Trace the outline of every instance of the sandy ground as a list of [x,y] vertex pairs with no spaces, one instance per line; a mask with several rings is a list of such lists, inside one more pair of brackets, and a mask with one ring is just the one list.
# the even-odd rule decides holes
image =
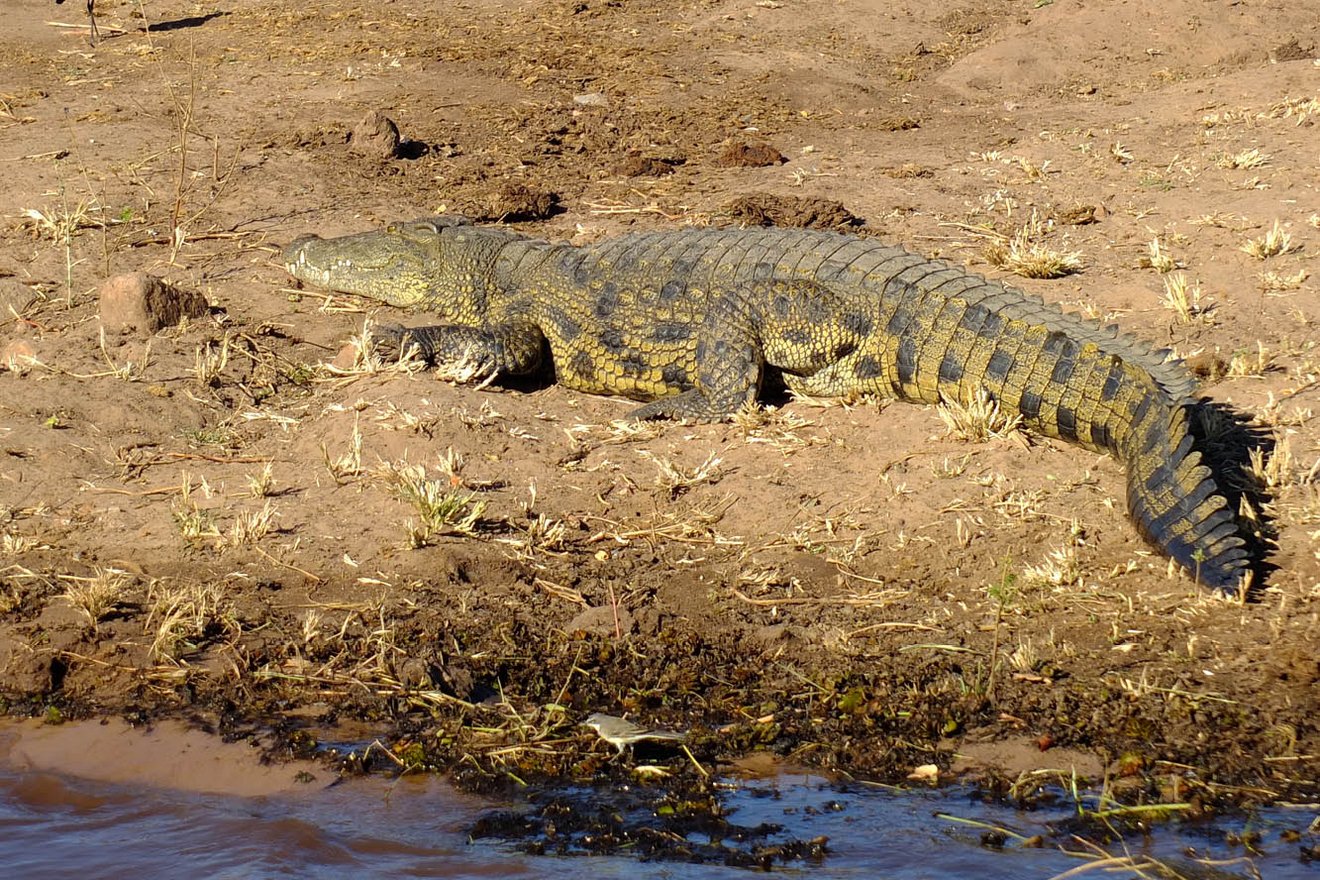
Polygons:
[[[6,3],[0,79],[0,349],[0,694],[12,714],[179,716],[281,729],[296,753],[323,741],[383,735],[404,763],[561,773],[606,756],[574,722],[597,709],[695,730],[698,753],[711,761],[760,748],[856,774],[900,778],[927,764],[946,777],[976,753],[1018,772],[1078,765],[1136,798],[1278,797],[1315,785],[1320,752],[1320,521],[1318,371],[1320,24],[1312,5],[1247,2],[894,4],[875,0],[478,2],[99,1],[106,40],[89,49],[76,4]],[[854,229],[1003,278],[994,253],[1026,225],[1044,247],[1080,255],[1080,272],[1015,284],[1186,356],[1206,379],[1205,394],[1256,423],[1274,448],[1246,477],[1270,499],[1252,514],[1272,546],[1268,575],[1244,604],[1208,594],[1143,545],[1124,513],[1122,467],[1083,449],[1016,434],[978,443],[951,436],[934,408],[788,401],[755,425],[619,424],[631,404],[539,384],[472,389],[422,373],[348,371],[341,350],[367,318],[420,319],[291,286],[275,255],[299,233],[339,234],[448,210],[579,243],[627,230],[734,224],[768,213],[780,223],[846,220],[835,202],[865,222]],[[97,291],[108,276],[144,270],[209,300],[209,314],[149,336],[103,327]],[[357,124],[373,111],[395,120],[405,143],[394,157]],[[429,492],[457,508],[448,524],[425,521],[416,493]],[[785,160],[757,165],[760,144]]]

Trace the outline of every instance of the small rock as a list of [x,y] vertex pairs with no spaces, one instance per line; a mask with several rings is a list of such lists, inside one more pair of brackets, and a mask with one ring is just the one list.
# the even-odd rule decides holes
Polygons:
[[723,167],[765,167],[784,163],[788,160],[778,150],[766,143],[735,142],[727,146],[715,160],[716,165]]
[[609,102],[607,96],[599,92],[594,92],[575,95],[573,98],[574,103],[585,106],[606,106]]
[[22,374],[26,372],[36,360],[36,349],[28,339],[14,339],[4,344],[0,349],[0,370],[8,370]]
[[108,331],[119,332],[132,329],[143,335],[150,335],[163,328],[176,325],[185,318],[200,317],[208,313],[209,305],[201,294],[183,290],[145,273],[132,273],[112,277],[102,285],[100,295],[100,315],[102,324]]
[[371,111],[359,121],[350,134],[349,147],[351,152],[361,155],[383,159],[392,159],[400,155],[401,139],[400,131],[396,123],[378,111]]
[[331,366],[338,370],[345,371],[352,370],[357,364],[359,353],[358,347],[350,343],[345,343],[339,350],[331,362]]

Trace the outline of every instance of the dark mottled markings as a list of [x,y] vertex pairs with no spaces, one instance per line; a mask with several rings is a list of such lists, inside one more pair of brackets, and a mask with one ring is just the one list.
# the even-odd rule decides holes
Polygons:
[[617,309],[619,296],[617,285],[613,282],[606,282],[602,287],[596,298],[594,306],[594,314],[599,319],[604,320],[610,317]]
[[1063,439],[1074,441],[1078,440],[1076,414],[1073,409],[1060,405],[1057,409],[1056,419],[1059,436]]
[[1034,418],[1039,415],[1042,399],[1039,393],[1028,391],[1024,391],[1021,396],[1018,409],[1021,415],[1027,418]]
[[999,314],[991,312],[980,325],[977,331],[977,335],[983,339],[997,339],[1001,336],[1005,322],[1005,319]]
[[659,293],[658,298],[661,303],[670,303],[682,296],[686,288],[685,282],[675,279],[670,279],[661,286]]
[[1102,448],[1111,450],[1115,450],[1115,439],[1107,424],[1101,423],[1092,423],[1090,432],[1093,443]]
[[1050,353],[1057,354],[1062,354],[1070,341],[1066,333],[1062,331],[1055,330],[1048,333],[1043,343],[1043,350]]
[[1009,353],[997,350],[992,355],[986,367],[986,374],[988,378],[1001,381],[1006,379],[1014,364],[1014,358]]
[[804,347],[812,344],[812,337],[810,332],[806,329],[798,327],[791,327],[783,331],[782,335],[783,339],[795,347]]
[[545,310],[546,321],[553,326],[555,332],[565,341],[574,341],[581,333],[580,325],[559,308],[550,307]]
[[840,360],[850,355],[856,351],[857,347],[856,343],[850,341],[839,344],[835,347],[832,358],[836,361]]
[[897,355],[897,371],[900,382],[905,383],[912,383],[915,377],[918,348],[916,340],[909,336],[900,337]]
[[848,312],[841,317],[840,321],[844,329],[848,332],[859,337],[865,337],[870,335],[873,329],[873,321],[867,316],[860,313]]
[[872,379],[881,376],[882,372],[882,366],[876,358],[869,356],[864,356],[859,358],[854,368],[854,373],[857,378],[862,379]]
[[683,391],[687,390],[692,387],[687,371],[683,367],[671,364],[666,366],[662,370],[662,379],[665,384],[675,387]]
[[775,274],[776,266],[772,263],[761,261],[756,263],[753,267],[751,276],[753,280],[763,280],[770,279]]
[[991,314],[990,309],[983,305],[977,304],[967,307],[960,319],[959,324],[961,328],[978,334],[982,325]]
[[948,353],[944,357],[940,365],[938,377],[941,381],[952,382],[956,382],[960,380],[964,372],[964,365],[956,354],[952,353]]
[[582,377],[589,377],[594,376],[596,369],[595,363],[590,354],[585,351],[577,351],[570,359],[569,364],[569,368],[572,373]]
[[780,318],[784,318],[788,316],[792,307],[791,299],[786,294],[777,294],[773,297],[771,306],[776,317]]
[[[1130,423],[1135,427],[1143,425],[1144,420],[1152,405],[1152,399],[1149,393],[1143,395],[1141,401],[1134,409]],[[1142,453],[1147,454],[1153,451],[1160,439],[1160,432],[1156,430],[1147,430],[1144,440]]]
[[1053,331],[1048,334],[1044,343],[1044,350],[1059,357],[1052,370],[1051,381],[1060,385],[1065,384],[1071,378],[1076,366],[1076,357],[1081,347],[1077,342],[1061,331]]
[[887,333],[891,336],[901,336],[907,328],[912,319],[912,314],[910,310],[904,306],[900,306],[894,313],[889,320],[886,326]]
[[1050,381],[1055,384],[1062,385],[1066,384],[1073,374],[1076,366],[1076,360],[1068,358],[1062,358],[1055,363],[1052,370]]
[[649,366],[645,359],[640,355],[635,353],[631,353],[619,359],[619,365],[624,375],[633,376],[638,376],[644,374],[649,370]]
[[689,324],[681,322],[657,322],[652,331],[652,338],[657,341],[664,342],[679,342],[688,339],[693,331],[693,327]]
[[823,323],[831,318],[831,304],[827,302],[822,298],[817,296],[813,296],[805,298],[805,315],[806,319],[814,324]]
[[1114,399],[1120,389],[1124,372],[1123,367],[1123,361],[1115,355],[1111,362],[1110,370],[1103,386],[1100,399],[1107,401]]
[[608,352],[615,355],[624,349],[625,345],[621,331],[616,328],[607,328],[600,333],[599,338],[602,347]]
[[592,274],[592,268],[587,260],[585,253],[582,258],[578,259],[572,270],[572,275],[574,283],[584,287],[588,285]]

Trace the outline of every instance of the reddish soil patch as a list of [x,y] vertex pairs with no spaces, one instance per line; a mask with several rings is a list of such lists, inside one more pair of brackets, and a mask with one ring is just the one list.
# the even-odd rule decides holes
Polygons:
[[[1315,784],[1320,746],[1320,557],[1317,154],[1316,19],[1310,7],[1161,3],[912,5],[731,2],[727,0],[452,4],[233,0],[203,17],[181,0],[137,4],[97,3],[108,37],[96,49],[46,20],[80,21],[77,9],[19,0],[6,5],[0,147],[8,182],[0,198],[0,502],[0,690],[11,713],[189,714],[275,725],[297,750],[351,722],[369,721],[407,762],[569,772],[593,743],[573,725],[592,710],[696,729],[697,752],[711,760],[765,747],[809,763],[899,779],[923,764],[949,769],[964,742],[1038,742],[1041,767],[1058,769],[1054,747],[1083,750],[1129,781],[1132,798],[1271,798]],[[615,425],[631,404],[543,386],[479,389],[397,372],[345,373],[325,366],[370,313],[385,321],[416,320],[365,303],[293,289],[274,255],[304,232],[333,235],[433,213],[542,218],[522,231],[583,242],[626,230],[723,223],[731,199],[754,193],[841,203],[873,234],[998,275],[985,256],[1037,213],[1045,245],[1082,255],[1082,273],[1019,285],[1208,364],[1206,394],[1252,417],[1278,444],[1259,474],[1273,498],[1260,517],[1277,567],[1244,605],[1208,595],[1143,546],[1123,512],[1121,466],[1076,448],[1039,440],[958,441],[929,408],[790,402],[757,426]],[[210,299],[210,314],[152,336],[101,332],[96,291],[107,277],[141,270]],[[469,535],[427,532],[398,488],[408,467],[468,501]],[[787,163],[726,168],[721,153],[729,143],[771,143]],[[349,133],[373,111],[398,124],[394,134]],[[1185,281],[1183,316],[1164,302]]]

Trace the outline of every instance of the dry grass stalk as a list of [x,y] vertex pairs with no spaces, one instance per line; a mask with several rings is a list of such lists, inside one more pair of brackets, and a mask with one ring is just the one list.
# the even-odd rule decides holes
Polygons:
[[651,420],[643,421],[632,419],[615,419],[604,425],[592,424],[578,424],[564,430],[565,434],[572,440],[577,441],[584,436],[600,444],[618,444],[647,441],[657,438],[666,430],[665,423]]
[[193,373],[198,384],[204,387],[216,385],[228,363],[232,338],[232,334],[226,332],[218,344],[213,340],[209,340],[195,348]]
[[341,485],[349,479],[359,476],[362,472],[361,456],[363,447],[363,438],[359,424],[359,417],[355,415],[354,426],[350,438],[348,451],[333,459],[325,443],[320,444],[325,466],[331,475],[336,485]]
[[186,653],[196,647],[191,640],[202,638],[213,624],[225,622],[227,613],[224,607],[222,586],[214,583],[176,583],[161,580],[149,585],[147,601],[148,612],[144,625],[145,631],[153,636],[149,654],[155,659],[176,662]]
[[44,546],[39,540],[33,537],[9,531],[5,531],[0,537],[0,556],[16,556]]
[[1202,303],[1202,292],[1198,281],[1189,283],[1185,273],[1169,274],[1163,280],[1165,291],[1160,303],[1163,307],[1173,312],[1179,323],[1190,323],[1194,321],[1207,321],[1214,305],[1208,300]]
[[28,208],[21,212],[25,225],[29,228],[41,239],[47,239],[58,246],[67,246],[80,230],[90,228],[101,228],[104,224],[102,220],[93,218],[92,213],[102,211],[101,207],[95,200],[78,202],[74,207],[65,205],[43,209]]
[[230,547],[237,547],[247,544],[256,544],[274,529],[274,519],[277,514],[270,502],[266,500],[261,509],[254,511],[244,511],[238,514],[223,542]]
[[1262,260],[1288,252],[1292,249],[1292,242],[1290,234],[1283,229],[1279,221],[1275,220],[1272,227],[1263,237],[1256,239],[1251,239],[1241,246],[1241,250],[1257,259]]
[[62,597],[73,607],[86,615],[91,629],[96,630],[98,623],[117,603],[129,579],[125,572],[114,569],[103,569],[98,567],[92,577],[65,577],[70,583]]
[[418,515],[418,521],[409,520],[406,525],[410,546],[417,548],[424,546],[435,536],[451,534],[473,536],[487,505],[485,501],[473,501],[476,493],[459,491],[447,481],[428,480],[422,466],[403,463],[384,463],[379,472],[396,495],[413,506]]
[[[171,508],[177,526],[183,539],[191,544],[205,538],[219,538],[220,533],[214,522],[210,512],[199,507],[192,497],[193,488],[190,475],[185,472],[181,476],[180,495]],[[208,489],[203,481],[204,492]]]
[[1155,238],[1148,244],[1148,256],[1141,261],[1147,266],[1162,274],[1166,274],[1181,266],[1172,256],[1165,252],[1159,239]]
[[1217,159],[1216,163],[1219,167],[1227,169],[1248,169],[1261,167],[1269,163],[1271,157],[1263,153],[1258,149],[1252,148],[1233,154],[1225,154]]
[[1060,588],[1073,587],[1080,583],[1082,572],[1075,544],[1068,544],[1050,550],[1039,564],[1024,566],[1021,577],[1023,586]]
[[[383,372],[401,372],[409,375],[425,370],[428,366],[420,356],[420,348],[416,344],[400,345],[397,352],[392,352],[392,346],[382,345],[382,340],[387,334],[381,334],[372,318],[366,318],[359,332],[348,337],[347,343],[353,353],[348,367],[338,367],[331,364],[323,364],[320,368],[334,376],[354,376],[371,375]],[[386,355],[387,348],[391,349],[391,356]]]
[[710,453],[704,461],[691,469],[684,469],[671,459],[660,457],[647,450],[641,450],[638,454],[654,463],[658,471],[655,486],[675,497],[690,488],[703,483],[716,483],[725,475],[721,467],[722,459],[714,452]]
[[537,552],[554,553],[563,551],[566,546],[568,532],[566,523],[562,520],[549,518],[543,514],[538,514],[535,519],[531,520],[523,531],[523,536],[518,542],[519,551],[529,556]]
[[1269,353],[1262,342],[1258,341],[1255,352],[1237,351],[1232,355],[1227,370],[1227,376],[1231,378],[1241,378],[1262,376],[1272,367],[1273,355]]
[[946,426],[948,435],[967,441],[982,442],[995,438],[1006,438],[1019,428],[1022,418],[1018,415],[1008,416],[1002,412],[998,402],[985,388],[979,388],[970,401],[964,402],[942,396],[942,401],[936,408],[937,413]]
[[1258,114],[1258,118],[1295,118],[1297,126],[1301,126],[1307,122],[1312,115],[1320,115],[1320,98],[1308,96],[1296,98],[1286,97],[1270,106],[1264,113]]
[[245,477],[247,484],[247,494],[253,498],[264,498],[269,497],[273,494],[274,486],[274,481],[271,462],[266,462],[261,472],[255,475],[250,474]]
[[1276,492],[1282,489],[1301,484],[1308,475],[1304,475],[1291,450],[1291,443],[1287,437],[1281,437],[1267,460],[1263,448],[1254,448],[1249,451],[1249,463],[1243,467],[1248,476],[1258,485],[1272,492]]
[[808,446],[824,443],[823,437],[815,436],[804,437],[800,432],[816,425],[812,421],[782,409],[768,408],[750,402],[733,415],[733,423],[746,442],[766,444],[787,454]]
[[1272,271],[1263,272],[1259,276],[1259,284],[1262,290],[1268,292],[1278,292],[1299,289],[1311,275],[1307,269],[1300,269],[1293,275],[1285,275]]
[[1044,223],[1034,209],[1030,218],[1010,239],[993,243],[985,249],[985,256],[992,265],[1022,277],[1037,278],[1059,278],[1079,271],[1084,267],[1080,252],[1061,251],[1044,245],[1040,240],[1045,233]]

